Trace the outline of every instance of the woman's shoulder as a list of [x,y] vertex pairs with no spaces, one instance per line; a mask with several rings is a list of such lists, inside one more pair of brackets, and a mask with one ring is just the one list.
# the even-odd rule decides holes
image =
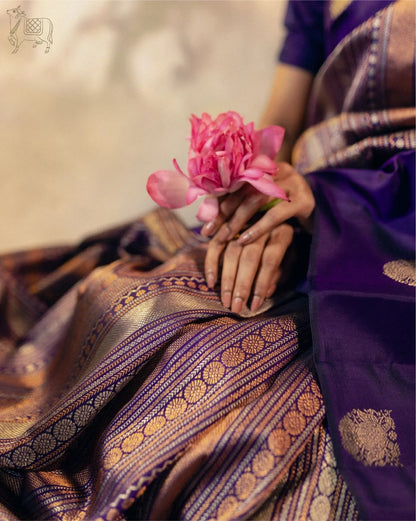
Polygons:
[[281,62],[300,67],[313,73],[317,72],[325,59],[342,39],[358,26],[364,22],[378,11],[396,0],[289,0],[285,17],[286,37],[279,56]]

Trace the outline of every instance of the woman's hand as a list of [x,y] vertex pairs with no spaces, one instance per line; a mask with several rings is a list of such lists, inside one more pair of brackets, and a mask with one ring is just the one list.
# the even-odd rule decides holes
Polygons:
[[[295,216],[303,227],[310,230],[310,220],[315,204],[313,193],[304,177],[297,173],[291,165],[282,162],[278,164],[278,171],[276,177],[276,182],[286,193],[290,201],[282,201],[272,208],[256,223],[244,232],[239,239],[239,244],[246,244],[253,241],[263,233],[269,232],[276,226]],[[216,218],[202,227],[201,234],[208,237],[216,234],[217,241],[224,242],[232,240],[265,203],[270,201],[269,197],[257,191],[251,185],[246,185],[237,192],[224,197],[220,204],[220,212]]]
[[220,262],[223,261],[221,280],[221,297],[223,304],[238,314],[247,303],[251,295],[251,310],[256,311],[267,297],[274,292],[282,274],[281,264],[293,238],[293,228],[284,221],[294,217],[309,230],[315,202],[311,189],[305,180],[288,163],[280,163],[276,181],[286,192],[291,202],[283,201],[273,207],[253,225],[243,232],[240,237],[234,237],[267,200],[264,195],[253,191],[248,187],[223,199],[220,205],[221,213],[212,224],[204,225],[203,232],[206,236],[218,230],[209,244],[205,261],[205,273],[208,285],[213,288],[218,280]]
[[292,242],[294,231],[290,225],[282,224],[269,233],[264,234],[249,244],[241,246],[236,239],[225,243],[212,239],[207,252],[205,265],[208,285],[212,288],[218,276],[218,267],[222,258],[221,287],[221,299],[224,306],[229,308],[236,313],[240,313],[247,304],[251,296],[250,308],[253,312],[258,310],[265,300],[273,294],[282,276],[281,264],[288,248]]

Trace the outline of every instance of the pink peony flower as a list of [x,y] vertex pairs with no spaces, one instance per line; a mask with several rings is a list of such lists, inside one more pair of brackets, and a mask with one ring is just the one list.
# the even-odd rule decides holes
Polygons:
[[283,140],[284,128],[272,126],[256,131],[253,123],[245,124],[238,113],[230,111],[219,115],[213,121],[211,116],[205,113],[199,118],[193,115],[190,120],[191,124],[191,133],[187,169],[187,175],[182,171],[176,160],[172,161],[176,170],[159,170],[150,175],[147,184],[147,191],[154,201],[161,206],[169,208],[179,208],[192,203],[200,196],[207,196],[200,206],[197,216],[201,221],[209,221],[215,218],[219,210],[218,196],[237,191],[245,183],[249,183],[259,191],[272,197],[288,200],[285,192],[274,183],[273,177],[278,170],[274,160]]

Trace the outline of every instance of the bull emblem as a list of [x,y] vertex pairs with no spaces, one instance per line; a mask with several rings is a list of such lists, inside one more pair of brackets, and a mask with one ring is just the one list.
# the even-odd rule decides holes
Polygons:
[[53,35],[53,25],[50,19],[46,18],[27,18],[25,12],[21,10],[20,6],[14,9],[10,9],[6,11],[9,16],[10,26],[10,31],[8,39],[10,43],[14,48],[12,53],[16,53],[24,41],[33,41],[33,47],[45,43],[46,45],[45,53],[48,53],[53,42],[52,33]]

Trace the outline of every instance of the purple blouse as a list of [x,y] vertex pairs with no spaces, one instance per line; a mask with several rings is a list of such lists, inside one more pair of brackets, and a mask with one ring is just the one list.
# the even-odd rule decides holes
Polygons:
[[343,10],[337,14],[331,6],[334,2],[327,0],[289,0],[285,20],[285,26],[288,31],[279,56],[279,62],[294,65],[307,70],[315,74],[326,58],[341,40],[355,28],[379,10],[387,6],[395,0],[354,0]]

